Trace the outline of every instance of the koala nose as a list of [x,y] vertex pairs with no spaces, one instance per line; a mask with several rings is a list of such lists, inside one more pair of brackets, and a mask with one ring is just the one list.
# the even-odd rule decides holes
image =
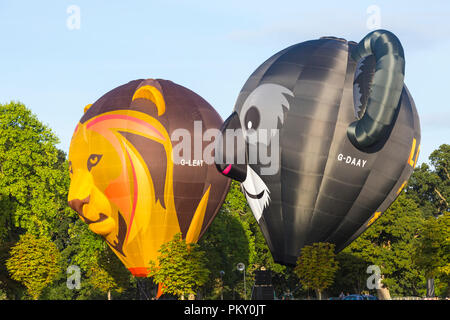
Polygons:
[[68,201],[68,205],[74,210],[81,215],[82,215],[83,212],[82,211],[84,205],[89,203],[90,196],[88,196],[88,197],[82,200],[78,199],[75,199]]

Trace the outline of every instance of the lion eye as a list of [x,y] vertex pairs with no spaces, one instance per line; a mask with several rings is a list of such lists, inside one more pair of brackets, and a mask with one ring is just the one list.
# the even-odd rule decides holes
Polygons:
[[102,157],[102,155],[98,154],[91,154],[88,159],[87,164],[88,171],[90,171],[92,167],[96,166],[99,162]]

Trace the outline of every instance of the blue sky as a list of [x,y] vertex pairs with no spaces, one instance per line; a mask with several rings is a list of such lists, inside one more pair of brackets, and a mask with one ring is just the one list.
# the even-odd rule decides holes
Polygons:
[[[450,90],[450,1],[359,1],[352,4],[348,1],[221,1],[172,0],[160,1],[88,1],[74,0],[34,1],[0,0],[0,104],[14,100],[23,102],[45,123],[52,128],[61,141],[59,147],[67,152],[72,132],[86,104],[92,103],[108,91],[131,80],[142,78],[161,78],[171,80],[195,91],[212,104],[224,119],[230,114],[240,89],[253,70],[273,54],[290,45],[326,35],[331,35],[357,41],[370,31],[366,23],[374,14],[367,9],[372,5],[379,7],[381,28],[390,30],[398,36],[404,46],[406,62],[406,83],[416,103],[421,120],[422,142],[419,163],[426,161],[430,153],[443,143],[450,143],[450,115],[448,94]],[[66,9],[75,4],[80,10],[80,29],[69,30],[66,22],[71,16]]]

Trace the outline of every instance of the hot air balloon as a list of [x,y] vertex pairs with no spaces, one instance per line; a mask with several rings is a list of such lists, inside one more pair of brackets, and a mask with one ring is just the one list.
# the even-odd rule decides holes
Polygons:
[[181,232],[188,243],[196,242],[210,225],[225,197],[229,187],[229,180],[217,172],[213,160],[204,162],[203,153],[214,148],[208,147],[211,143],[204,134],[210,129],[219,129],[223,121],[214,109],[200,96],[186,88],[166,80],[145,79],[132,81],[108,92],[93,104],[85,107],[85,111],[76,127],[71,141],[69,153],[70,188],[68,198],[69,204],[94,233],[100,234],[132,274],[144,278],[148,273],[147,268],[151,260],[157,262],[158,251],[162,244],[172,239],[175,234]]
[[394,201],[408,180],[416,163],[420,146],[420,124],[415,104],[404,82],[405,65],[403,48],[395,35],[385,29],[368,33],[361,42],[357,43],[334,37],[326,37],[293,45],[275,54],[255,70],[240,91],[234,110],[222,127],[221,143],[216,151],[216,167],[222,174],[241,182],[241,188],[264,235],[275,261],[289,265],[294,265],[302,247],[317,242],[335,243],[337,252],[346,247],[374,222]]

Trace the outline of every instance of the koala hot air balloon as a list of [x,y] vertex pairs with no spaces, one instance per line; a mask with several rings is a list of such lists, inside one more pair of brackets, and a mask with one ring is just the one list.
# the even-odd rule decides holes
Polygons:
[[[167,80],[146,79],[133,81],[111,90],[93,104],[86,107],[72,137],[69,153],[70,187],[68,198],[69,204],[89,226],[92,231],[103,236],[108,244],[134,276],[146,276],[150,260],[156,261],[160,247],[180,231],[187,242],[196,242],[207,229],[224,200],[230,181],[218,173],[213,163],[207,163],[198,159],[183,159],[183,163],[174,161],[173,151],[176,146],[172,138],[174,131],[179,130],[193,134],[196,129],[201,133],[211,128],[219,129],[223,121],[215,110],[202,98],[188,89]],[[191,149],[198,148],[201,152],[209,144],[203,140],[198,144],[191,144],[185,154],[191,154]],[[196,160],[196,165],[189,165],[191,160]],[[196,121],[203,127],[195,126]]]
[[241,187],[265,237],[275,261],[286,264],[294,264],[303,246],[318,242],[332,242],[338,251],[347,246],[374,222],[392,203],[406,184],[416,163],[420,146],[420,128],[418,114],[412,98],[404,82],[405,64],[403,48],[397,37],[389,31],[378,30],[370,33],[357,43],[334,37],[326,37],[297,44],[280,51],[265,62],[250,76],[240,92],[233,112],[221,128],[222,143],[216,151],[216,167],[224,175],[241,182]]

